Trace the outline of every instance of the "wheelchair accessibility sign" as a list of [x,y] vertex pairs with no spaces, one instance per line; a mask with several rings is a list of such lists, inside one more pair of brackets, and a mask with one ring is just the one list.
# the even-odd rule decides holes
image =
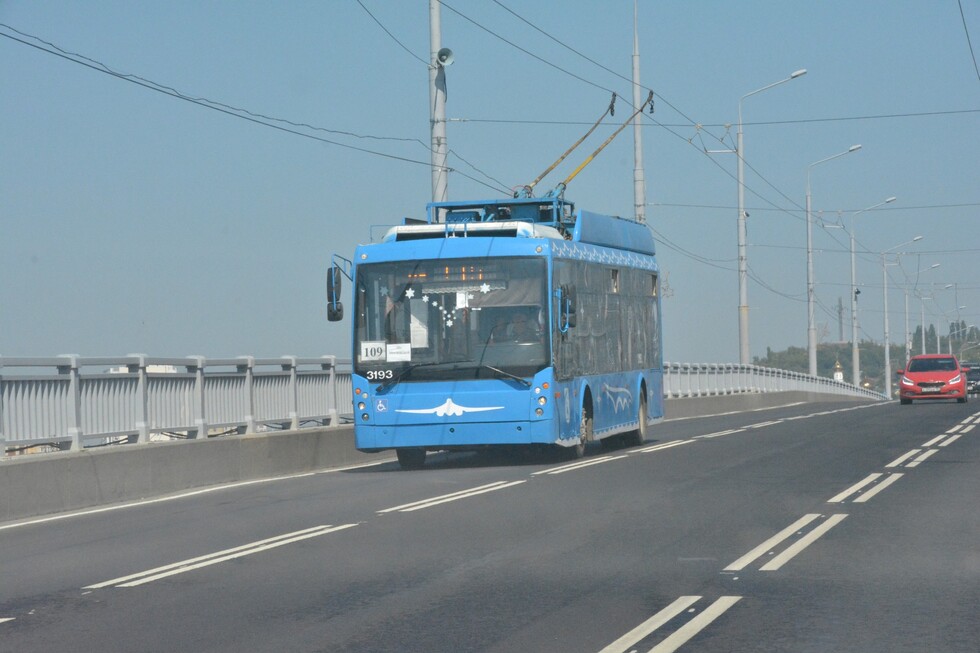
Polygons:
[[387,412],[388,408],[388,399],[376,399],[376,412],[380,413]]

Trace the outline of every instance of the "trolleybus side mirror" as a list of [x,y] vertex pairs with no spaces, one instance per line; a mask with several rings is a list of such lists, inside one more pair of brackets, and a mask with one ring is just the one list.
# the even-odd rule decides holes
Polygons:
[[574,286],[568,286],[567,291],[568,296],[567,303],[567,320],[569,328],[574,328],[576,325],[576,313],[577,311],[576,290]]
[[575,327],[576,321],[575,316],[576,312],[575,305],[575,287],[562,285],[558,289],[556,294],[558,301],[558,325],[560,333],[565,333],[570,328]]
[[328,270],[327,279],[327,313],[328,321],[334,322],[342,320],[344,315],[343,306],[339,299],[342,287],[341,271],[340,267],[336,265],[332,265]]

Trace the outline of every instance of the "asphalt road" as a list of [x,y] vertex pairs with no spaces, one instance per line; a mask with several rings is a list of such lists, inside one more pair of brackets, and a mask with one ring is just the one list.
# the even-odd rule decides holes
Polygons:
[[977,404],[859,404],[843,402],[805,405],[662,423],[644,447],[593,451],[577,464],[541,456],[440,455],[419,472],[401,472],[393,462],[190,493],[186,496],[0,526],[0,651],[199,651],[624,652],[628,651],[975,652],[980,650],[980,417]]

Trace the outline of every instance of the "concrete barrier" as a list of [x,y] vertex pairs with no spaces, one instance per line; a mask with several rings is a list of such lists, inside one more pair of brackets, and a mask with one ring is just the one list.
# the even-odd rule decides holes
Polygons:
[[190,489],[320,470],[392,458],[391,454],[364,454],[354,449],[353,426],[333,428],[315,428],[212,439],[156,443],[141,446],[83,450],[78,452],[33,455],[7,458],[0,465],[0,522],[168,495]]
[[[392,453],[364,454],[354,449],[353,426],[315,428],[198,440],[155,443],[139,446],[81,450],[77,452],[9,457],[0,462],[0,523],[43,515],[164,496],[192,489],[394,459]],[[801,401],[847,401],[847,397],[800,392],[773,392],[698,398],[667,399],[665,411],[667,420],[712,415],[783,405]]]

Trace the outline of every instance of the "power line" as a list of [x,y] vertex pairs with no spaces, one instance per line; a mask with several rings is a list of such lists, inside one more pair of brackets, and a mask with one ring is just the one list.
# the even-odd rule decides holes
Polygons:
[[431,65],[431,64],[414,53],[389,31],[371,11],[359,0],[355,0],[358,4],[383,31],[397,44],[411,56],[418,60],[427,67]]
[[[962,203],[927,205],[911,206],[883,207],[873,211],[894,211],[927,210],[972,207],[980,206],[980,202],[973,203]],[[690,208],[728,210],[737,210],[736,206],[695,204],[675,203],[648,203],[646,206],[678,208]],[[788,209],[760,207],[747,207],[746,210],[751,211],[769,211],[790,212]],[[843,209],[842,213],[855,213],[863,209]]]
[[[511,41],[455,9],[443,0],[439,0],[440,4],[470,23],[482,30],[533,58],[582,82],[609,92],[613,91],[573,73],[535,54]],[[632,84],[631,80],[593,60],[550,35],[548,37],[578,55]],[[699,137],[704,130],[704,126],[696,122],[678,109],[663,97],[658,95],[671,108],[691,123],[683,127],[694,126]],[[798,208],[802,207],[765,178],[760,172],[750,165],[750,169],[762,180],[785,199]],[[644,114],[644,118],[654,124],[665,128],[669,133],[695,147],[693,141],[693,137],[689,139],[684,137],[653,118]],[[706,148],[698,148],[717,167],[730,177],[738,181],[734,175],[723,167],[711,157]],[[762,200],[777,208],[778,206],[745,184],[743,185],[748,191]],[[498,2],[496,3],[527,24],[532,24]],[[724,144],[723,138],[709,134],[716,140]],[[736,152],[737,156],[741,158],[741,152]],[[539,28],[532,26],[538,31],[544,33]],[[727,130],[731,125],[725,125]]]
[[[971,114],[980,113],[980,109],[964,109],[962,110],[951,110],[919,112],[888,114],[874,114],[849,116],[750,122],[743,122],[743,126],[763,126],[786,125],[852,121],[945,116],[963,114]],[[579,125],[588,123],[577,121],[547,121],[499,119],[457,118],[453,121],[464,122],[510,124],[567,125]],[[696,125],[703,127],[716,127],[723,128],[730,127],[731,123],[692,123],[679,124],[664,123],[659,126],[678,128]]]
[[[21,32],[1,22],[0,26],[28,38],[33,39],[47,47],[7,34],[0,32],[0,36],[56,56],[71,62],[165,95],[259,125],[323,143],[380,157],[431,168],[431,162],[418,160],[360,147],[325,138],[297,130],[303,128],[359,138],[423,143],[419,139],[384,137],[357,134],[350,132],[339,131],[259,114],[205,98],[197,98],[191,97],[175,89],[135,75],[120,73],[93,59],[74,53],[66,51],[55,45],[32,35]],[[472,176],[453,168],[447,170],[498,192],[508,193],[509,189],[505,187],[498,188]]]
[[959,9],[963,26],[970,52],[973,63],[979,81],[980,79],[980,68],[977,63],[976,57],[973,48],[965,16],[962,5],[962,1],[958,0]]

